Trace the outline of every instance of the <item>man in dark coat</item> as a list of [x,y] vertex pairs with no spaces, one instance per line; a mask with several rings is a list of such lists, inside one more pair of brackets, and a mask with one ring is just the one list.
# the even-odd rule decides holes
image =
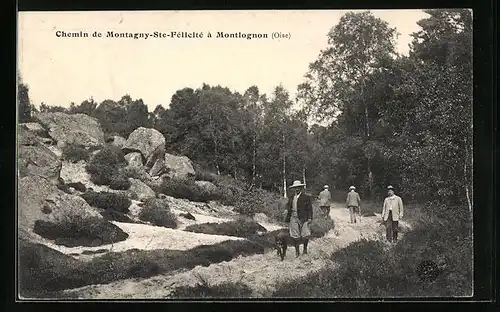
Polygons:
[[303,244],[303,254],[307,254],[307,246],[311,235],[310,226],[313,217],[312,202],[311,198],[304,191],[304,184],[297,180],[293,184],[290,189],[294,191],[293,196],[290,196],[287,205],[287,214],[285,222],[289,223],[290,236],[293,240],[296,252],[296,257],[300,256],[299,246],[301,241]]

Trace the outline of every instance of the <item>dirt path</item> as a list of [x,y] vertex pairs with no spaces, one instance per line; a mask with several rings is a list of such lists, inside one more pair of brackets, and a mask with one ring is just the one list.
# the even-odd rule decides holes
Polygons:
[[296,258],[293,248],[289,249],[287,256],[283,262],[279,261],[275,251],[244,257],[239,257],[227,262],[213,264],[207,267],[198,266],[189,271],[179,272],[142,279],[131,279],[118,281],[103,285],[92,285],[65,291],[81,298],[91,299],[147,299],[168,298],[173,289],[180,286],[195,286],[201,278],[211,284],[217,284],[223,282],[241,282],[250,286],[253,291],[253,296],[258,297],[265,296],[273,291],[275,285],[290,279],[294,279],[328,266],[336,265],[328,258],[331,253],[361,238],[370,239],[381,239],[384,229],[379,222],[380,215],[362,218],[361,222],[350,224],[348,211],[339,204],[332,206],[330,215],[335,222],[335,229],[331,231],[324,237],[310,242],[309,247],[310,253]]

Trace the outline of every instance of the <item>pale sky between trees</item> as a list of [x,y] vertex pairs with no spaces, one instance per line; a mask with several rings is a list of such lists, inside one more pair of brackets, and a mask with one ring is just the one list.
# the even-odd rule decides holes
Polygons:
[[[48,105],[68,107],[72,101],[78,104],[92,96],[97,103],[107,99],[118,100],[127,93],[134,99],[141,97],[151,112],[159,103],[167,107],[173,94],[184,87],[199,88],[204,83],[223,86],[242,93],[250,86],[257,85],[261,93],[270,95],[277,85],[282,84],[294,99],[297,85],[301,83],[310,63],[316,60],[321,50],[327,47],[327,33],[347,11],[343,10],[309,11],[226,11],[82,12],[20,12],[18,22],[18,67],[24,83],[28,85],[31,102],[38,107],[42,101]],[[107,31],[124,32],[161,32],[180,31],[212,32],[212,39],[179,39],[80,38],[59,38],[55,36],[56,29],[68,32],[85,31],[91,33],[98,31],[106,35]],[[420,10],[372,10],[374,15],[386,21],[399,32],[397,51],[402,54],[407,54],[411,40],[410,34],[420,29],[416,22],[427,15]],[[215,39],[217,31],[251,33],[271,33],[275,31],[291,34],[291,40],[253,39]]]

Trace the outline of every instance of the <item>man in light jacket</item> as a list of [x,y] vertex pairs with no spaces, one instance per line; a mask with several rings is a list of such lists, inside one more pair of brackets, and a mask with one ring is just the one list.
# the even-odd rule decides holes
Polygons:
[[325,215],[328,216],[330,212],[331,200],[331,194],[329,190],[329,186],[325,184],[324,189],[324,190],[320,192],[318,197],[319,201],[319,204],[320,208]]
[[385,223],[386,229],[386,237],[389,242],[396,242],[398,235],[398,222],[403,216],[403,203],[401,198],[394,193],[394,188],[390,185],[387,187],[389,196],[385,198],[383,206],[382,215],[382,219]]
[[349,210],[350,216],[350,222],[352,223],[356,223],[356,214],[358,213],[361,202],[359,194],[354,190],[357,189],[353,186],[350,186],[350,193],[349,191],[347,197],[346,201],[346,205]]

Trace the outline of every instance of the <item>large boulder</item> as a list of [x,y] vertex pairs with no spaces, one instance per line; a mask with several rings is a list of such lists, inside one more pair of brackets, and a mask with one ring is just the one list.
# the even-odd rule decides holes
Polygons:
[[157,159],[156,161],[149,172],[150,176],[154,177],[159,176],[165,171],[165,165],[164,158],[160,158],[162,159]]
[[27,129],[39,137],[44,138],[50,137],[49,136],[48,131],[44,128],[38,123],[34,122],[30,122],[32,123],[23,123],[19,124],[21,128]]
[[18,154],[18,168],[20,177],[26,177],[24,176],[34,175],[46,178],[57,185],[62,165],[60,158],[44,145],[40,143],[40,144],[32,146],[22,145],[19,147]]
[[126,142],[126,139],[120,136],[114,135],[116,136],[112,136],[112,137],[113,140],[111,144],[120,148],[123,148]]
[[40,219],[35,221],[33,231],[39,235],[48,239],[55,240],[56,244],[72,247],[77,246],[98,246],[103,244],[107,244],[123,240],[128,238],[128,234],[115,225],[106,221],[97,208],[92,207],[81,197],[67,194],[58,190],[46,197],[42,207],[42,211],[45,215]]
[[150,168],[153,166],[157,159],[164,157],[165,151],[165,139],[163,135],[158,131],[151,128],[139,127],[130,134],[123,148],[124,152],[127,153],[137,151],[141,153],[143,157],[143,162],[146,166]]
[[167,175],[172,178],[186,178],[195,175],[195,171],[193,167],[192,161],[186,156],[178,156],[166,153],[165,156],[165,166],[168,172]]
[[151,198],[155,198],[155,192],[147,185],[140,180],[139,179],[129,178],[129,180],[131,183],[129,190],[130,191],[136,194],[138,199],[142,201]]
[[42,141],[40,139],[36,134],[25,127],[19,125],[18,130],[18,138],[19,146],[40,146]]
[[142,156],[140,152],[133,152],[125,155],[125,158],[127,162],[129,167],[138,168],[144,167],[143,166]]
[[37,115],[36,117],[41,125],[48,130],[50,136],[57,142],[65,142],[69,144],[78,145],[90,148],[96,148],[102,146],[104,142],[104,134],[98,120],[85,114],[69,114],[58,112],[54,113],[42,113]]
[[97,210],[97,209],[89,205],[82,197],[68,194],[61,192],[55,192],[46,197],[42,209],[46,216],[44,220],[51,223],[57,224],[67,222],[71,222],[74,220],[85,220],[102,219],[102,215]]
[[20,179],[18,183],[18,220],[19,226],[23,226],[30,229],[33,228],[34,222],[37,220],[43,219],[45,215],[42,210],[46,198],[53,193],[58,191],[57,187],[47,179],[39,176],[28,176]]

